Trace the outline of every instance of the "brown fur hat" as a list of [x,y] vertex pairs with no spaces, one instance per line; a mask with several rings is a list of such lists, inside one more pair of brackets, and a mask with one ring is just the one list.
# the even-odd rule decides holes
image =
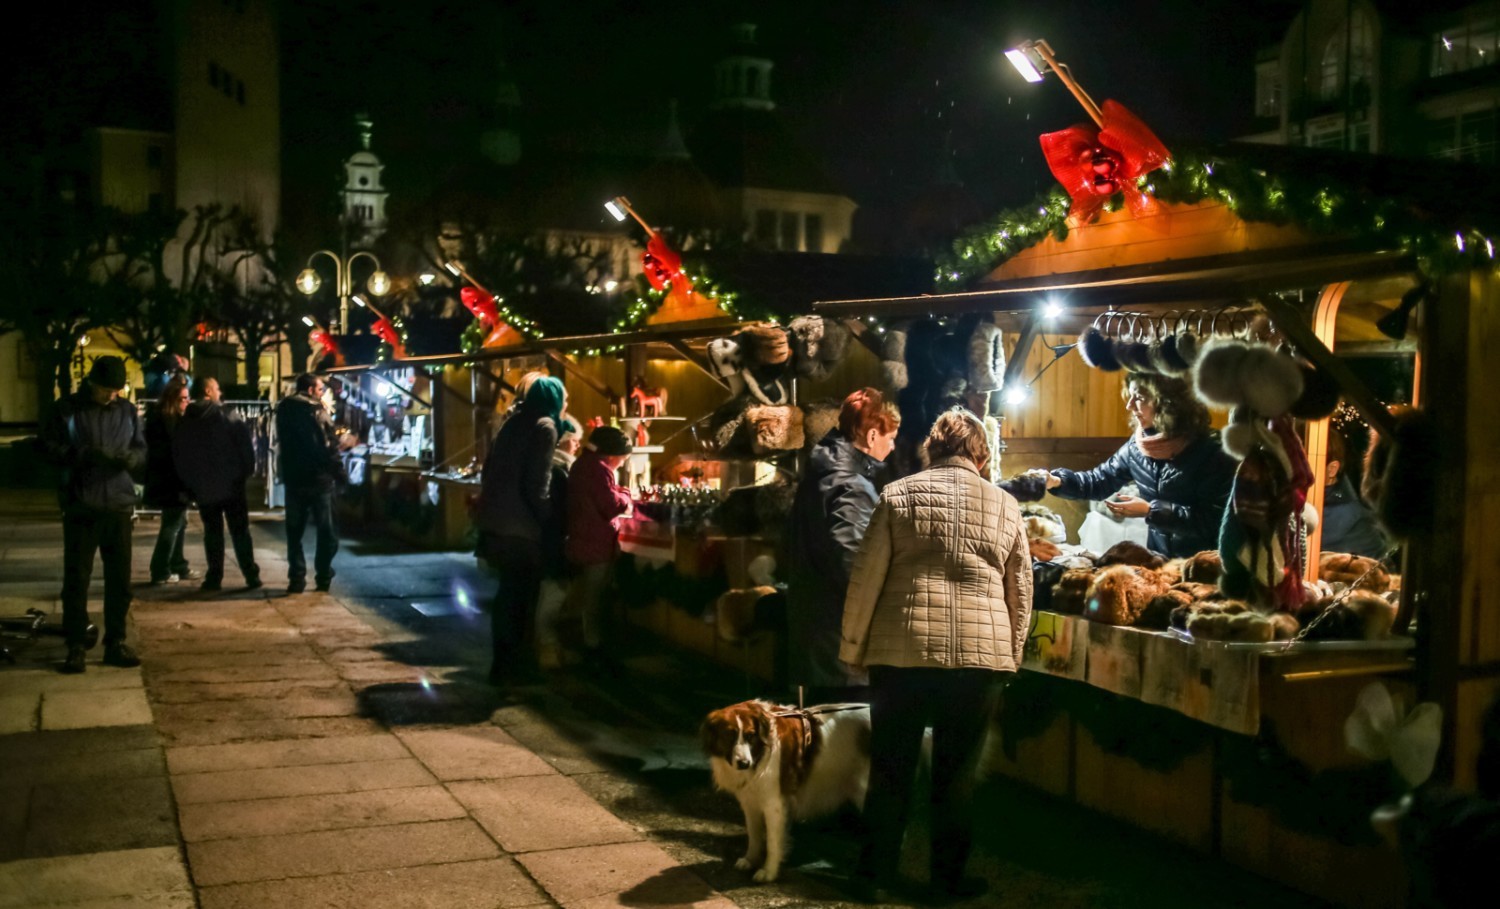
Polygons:
[[1182,580],[1196,583],[1213,585],[1217,583],[1222,572],[1222,562],[1219,553],[1213,550],[1207,550],[1196,554],[1186,560],[1182,572]]
[[1027,473],[1021,473],[997,484],[1002,489],[1011,494],[1020,503],[1038,502],[1046,497],[1046,480],[1043,476]]
[[1390,576],[1377,560],[1362,556],[1341,553],[1323,552],[1320,556],[1319,576],[1321,580],[1352,585],[1358,582],[1358,588],[1379,594],[1385,592],[1390,587]]
[[1131,565],[1115,565],[1098,572],[1089,588],[1084,616],[1090,620],[1115,625],[1132,625],[1153,598],[1165,592],[1168,586],[1153,570]]
[[[1337,597],[1326,597],[1306,603],[1298,610],[1297,618],[1303,627],[1315,624],[1306,635],[1307,640],[1375,640],[1387,637],[1393,624],[1397,606],[1383,597],[1371,592],[1355,589],[1339,603]],[[1326,616],[1318,620],[1327,611]]]
[[1049,509],[1032,503],[1022,507],[1022,514],[1028,540],[1042,539],[1057,543],[1066,542],[1066,528],[1061,517]]
[[841,409],[840,403],[831,399],[821,399],[802,405],[805,447],[810,449],[817,445],[830,431],[837,427]]
[[786,363],[791,355],[791,349],[786,329],[767,323],[759,323],[743,328],[737,337],[740,346],[752,363],[763,365],[777,365]]
[[803,417],[801,409],[789,406],[755,406],[746,409],[745,418],[752,432],[751,449],[758,454],[799,449],[804,446]]
[[1187,631],[1196,638],[1241,643],[1268,643],[1275,639],[1276,627],[1270,616],[1264,615],[1245,609],[1234,611],[1215,609],[1206,606],[1187,619]]
[[1433,481],[1437,473],[1437,443],[1428,418],[1423,412],[1405,405],[1390,407],[1397,424],[1393,441],[1377,433],[1367,453],[1361,490],[1366,500],[1374,503],[1379,522],[1395,539],[1402,540],[1432,528]]
[[1126,540],[1115,544],[1105,551],[1097,562],[1097,566],[1102,568],[1114,565],[1131,565],[1154,569],[1160,568],[1166,561],[1164,557],[1135,542]]
[[1170,619],[1174,610],[1188,605],[1194,601],[1190,594],[1174,586],[1163,593],[1151,599],[1134,622],[1134,627],[1150,630],[1163,631],[1170,627]]
[[1053,589],[1051,605],[1052,610],[1063,614],[1076,615],[1082,614],[1089,589],[1095,573],[1092,569],[1077,568],[1065,570]]

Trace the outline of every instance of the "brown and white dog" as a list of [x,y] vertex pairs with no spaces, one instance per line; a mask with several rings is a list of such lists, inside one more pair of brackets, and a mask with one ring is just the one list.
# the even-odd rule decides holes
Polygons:
[[789,823],[831,813],[847,801],[863,809],[870,771],[870,711],[865,704],[823,705],[802,710],[753,699],[711,712],[701,727],[702,744],[709,758],[715,787],[736,796],[744,813],[748,839],[747,853],[734,866],[741,870],[757,869],[752,878],[757,882],[775,881],[788,851]]

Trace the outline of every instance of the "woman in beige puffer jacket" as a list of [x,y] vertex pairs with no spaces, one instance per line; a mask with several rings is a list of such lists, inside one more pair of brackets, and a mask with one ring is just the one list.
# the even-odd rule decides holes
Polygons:
[[869,836],[855,874],[859,884],[875,893],[893,882],[924,728],[933,726],[933,829],[931,885],[938,900],[975,896],[986,888],[983,880],[962,877],[972,841],[966,809],[974,780],[973,768],[1003,677],[1018,670],[1029,628],[1032,599],[1031,564],[1023,522],[1016,499],[981,477],[990,456],[982,422],[968,411],[954,410],[940,416],[924,444],[932,467],[886,486],[854,563],[844,611],[841,660],[870,670],[873,764],[866,810]]

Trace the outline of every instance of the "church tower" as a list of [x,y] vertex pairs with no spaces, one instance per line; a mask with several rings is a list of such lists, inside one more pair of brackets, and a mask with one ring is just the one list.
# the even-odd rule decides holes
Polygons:
[[344,204],[344,220],[352,248],[367,248],[382,236],[387,227],[386,204],[388,193],[381,184],[382,162],[370,151],[373,122],[366,113],[356,114],[355,121],[360,133],[361,149],[344,162],[346,173],[346,183],[341,193]]
[[770,93],[770,78],[773,65],[771,60],[758,55],[755,45],[756,24],[740,23],[733,26],[734,38],[731,52],[715,64],[715,98],[711,109],[773,110],[775,106]]

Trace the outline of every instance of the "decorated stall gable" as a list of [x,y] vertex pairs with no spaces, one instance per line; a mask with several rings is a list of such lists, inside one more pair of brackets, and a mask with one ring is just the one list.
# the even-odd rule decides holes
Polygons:
[[[1494,207],[1463,198],[1465,185],[1458,172],[1434,162],[1405,162],[1366,156],[1320,155],[1303,150],[1235,151],[1231,153],[1181,152],[1155,172],[1135,180],[1140,192],[1165,204],[1152,221],[1166,218],[1155,229],[1166,230],[1171,217],[1220,208],[1255,228],[1289,228],[1313,235],[1364,238],[1417,256],[1420,269],[1427,275],[1442,275],[1464,268],[1494,265],[1495,237],[1500,231]],[[940,288],[972,285],[1024,251],[1049,239],[1068,240],[1071,197],[1061,186],[1027,205],[1010,209],[958,237],[934,274]],[[1105,202],[1099,223],[1081,228],[1089,232],[1119,224],[1130,215],[1108,216],[1125,208],[1123,192]],[[1289,245],[1287,235],[1273,230],[1270,245]]]

